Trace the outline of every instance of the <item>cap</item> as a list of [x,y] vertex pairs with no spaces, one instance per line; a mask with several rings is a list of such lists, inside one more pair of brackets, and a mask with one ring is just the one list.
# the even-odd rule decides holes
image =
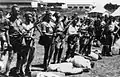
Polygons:
[[24,15],[24,17],[32,17],[33,15],[31,12],[27,11]]
[[15,4],[10,8],[19,7],[17,6],[19,5]]
[[14,4],[11,8],[12,12],[16,6],[17,7],[19,11],[19,8],[17,4]]

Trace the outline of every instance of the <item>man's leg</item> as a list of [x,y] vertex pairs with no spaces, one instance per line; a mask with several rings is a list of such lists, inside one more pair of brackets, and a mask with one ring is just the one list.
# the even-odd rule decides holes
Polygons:
[[30,47],[29,51],[28,52],[28,59],[26,67],[25,72],[26,75],[31,76],[31,72],[30,67],[32,62],[34,58],[35,47],[34,49],[34,47]]
[[61,61],[62,54],[63,50],[63,42],[62,40],[60,47],[58,54],[58,62],[56,63],[60,63]]
[[10,66],[14,56],[14,51],[13,50],[9,50],[8,53],[8,57],[6,65],[6,69],[4,73],[6,74],[10,69]]
[[69,43],[68,45],[67,49],[68,48],[66,52],[66,55],[65,60],[66,60],[70,57],[71,47]]
[[48,54],[50,45],[46,44],[45,46],[44,44],[44,50],[45,48],[44,55],[44,63],[43,61],[44,66],[44,70],[47,70],[47,67],[48,63],[47,65],[48,61]]
[[56,63],[56,60],[59,49],[58,50],[57,46],[55,46],[55,51],[53,59],[53,63]]

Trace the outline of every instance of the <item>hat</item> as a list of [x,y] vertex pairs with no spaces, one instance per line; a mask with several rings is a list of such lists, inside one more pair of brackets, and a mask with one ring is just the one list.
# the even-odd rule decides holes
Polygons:
[[17,3],[16,5],[15,3],[11,8],[12,10],[16,7],[18,7]]
[[11,7],[19,7],[17,6],[19,5],[15,4]]
[[32,17],[33,15],[31,12],[27,11],[24,15],[24,17]]

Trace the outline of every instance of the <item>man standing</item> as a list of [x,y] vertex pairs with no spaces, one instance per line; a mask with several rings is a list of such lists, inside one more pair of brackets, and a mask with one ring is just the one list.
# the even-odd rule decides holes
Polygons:
[[4,53],[4,43],[7,42],[8,46],[11,46],[9,41],[9,37],[8,32],[10,24],[9,20],[4,17],[3,15],[3,11],[1,9],[0,14],[0,34],[1,48],[1,53]]
[[25,70],[24,73],[25,71],[25,76],[27,76],[31,77],[31,69],[30,71],[31,62],[33,61],[35,48],[34,45],[34,24],[32,23],[33,19],[32,13],[30,12],[26,12],[24,16],[25,18],[25,22],[22,23],[22,24],[24,31],[23,30],[24,33],[25,45],[23,49],[23,51],[22,51],[20,56],[22,57],[21,68],[21,72],[23,69],[23,64],[27,63],[26,64]]
[[63,22],[62,22],[60,13],[55,13],[55,17],[56,19],[55,24],[56,22],[56,29],[55,27],[56,32],[55,30],[56,35],[55,40],[55,51],[53,59],[53,63],[57,63],[55,62],[60,63],[61,61],[61,59],[63,50],[64,36],[63,32],[64,28]]
[[78,39],[79,41],[78,36],[78,29],[80,28],[77,27],[78,19],[76,18],[75,20],[74,18],[71,24],[68,29],[68,37],[67,41],[68,45],[68,50],[67,48],[65,60],[69,58],[70,57],[74,57],[74,53],[76,50],[78,46]]
[[45,37],[44,38],[42,41],[44,41],[44,50],[45,48],[44,57],[44,63],[43,61],[44,66],[44,70],[47,70],[47,66],[49,63],[49,61],[48,61],[51,56],[51,52],[53,52],[52,48],[54,47],[52,47],[53,39],[54,28],[55,24],[51,21],[51,13],[48,11],[47,11],[43,19],[43,22],[41,24],[41,30],[43,35],[41,35]]
[[[0,59],[1,61],[4,54],[5,56],[6,52],[6,49],[4,48],[5,42],[6,42],[8,46],[7,49],[11,48],[10,39],[9,40],[9,35],[8,31],[9,31],[10,22],[5,16],[4,18],[3,12],[1,9],[0,14],[0,36],[1,46]],[[4,73],[7,73],[9,70],[9,65],[7,62],[6,67]]]
[[17,53],[17,57],[16,68],[16,72],[11,74],[11,73],[9,74],[14,76],[15,75],[22,75],[24,74],[20,72],[20,65],[22,57],[21,56],[22,42],[22,38],[23,40],[22,36],[22,32],[23,28],[22,25],[22,21],[19,17],[19,7],[17,5],[13,5],[11,9],[10,18],[9,19],[11,24],[10,27],[9,31],[10,39],[10,44],[12,45],[12,49],[10,53],[10,60],[8,61],[11,61],[14,55],[12,54]]

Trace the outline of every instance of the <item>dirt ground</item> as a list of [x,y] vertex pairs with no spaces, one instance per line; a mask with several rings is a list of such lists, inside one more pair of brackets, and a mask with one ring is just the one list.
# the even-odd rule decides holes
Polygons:
[[[64,73],[56,73],[61,76],[59,77],[65,77],[63,76],[68,77],[120,77],[120,55],[114,55],[111,57],[102,57],[102,59],[97,61],[95,61],[95,65],[94,68],[91,69],[90,72],[84,72],[81,74],[73,75],[65,76]],[[36,75],[37,73],[42,71],[42,67],[44,50],[43,46],[37,44],[39,34],[38,36],[37,34],[36,41],[36,48],[35,57],[32,63],[32,70],[31,68],[32,72],[32,76],[35,77],[36,77]],[[16,58],[16,56],[15,56],[11,65],[11,68],[15,66]],[[65,51],[63,54],[64,56]]]

